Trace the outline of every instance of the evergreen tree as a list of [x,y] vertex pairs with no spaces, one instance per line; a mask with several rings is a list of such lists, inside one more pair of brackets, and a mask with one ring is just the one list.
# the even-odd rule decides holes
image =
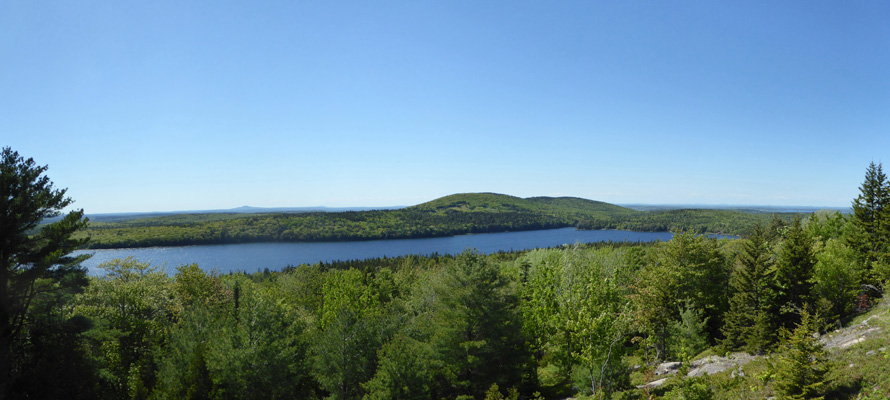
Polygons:
[[439,387],[436,391],[437,397],[470,396],[481,399],[493,382],[507,388],[520,386],[524,364],[529,359],[524,349],[518,307],[518,299],[497,267],[475,252],[465,252],[447,267],[435,290],[436,298],[431,310],[433,333],[430,341],[438,365]]
[[782,326],[789,329],[798,323],[800,310],[806,302],[812,304],[810,299],[814,284],[813,279],[814,268],[817,260],[813,252],[813,242],[802,226],[799,215],[794,220],[791,226],[786,230],[777,261],[775,274],[777,293],[777,303],[780,308]]
[[730,300],[730,309],[726,315],[723,330],[725,336],[724,345],[727,349],[743,348],[754,353],[763,353],[775,340],[775,323],[773,315],[776,311],[775,303],[774,272],[774,258],[768,241],[761,226],[757,226],[750,237],[744,240],[741,250],[738,255],[737,262],[730,281],[732,296]]
[[853,215],[853,223],[859,233],[851,236],[851,240],[853,247],[860,251],[863,256],[864,263],[868,269],[885,254],[890,236],[890,184],[882,170],[882,165],[871,162],[867,168],[865,179],[860,188],[860,193],[852,203]]
[[[73,237],[76,232],[86,227],[87,222],[82,210],[70,212],[59,221],[39,226],[48,219],[59,216],[62,209],[72,204],[72,199],[65,197],[66,189],[55,189],[45,173],[47,166],[37,166],[32,158],[26,160],[6,146],[0,157],[0,399],[7,397],[25,397],[19,381],[31,373],[23,367],[31,356],[25,353],[31,347],[27,340],[36,337],[28,333],[37,319],[33,313],[32,302],[44,289],[52,290],[59,289],[58,285],[36,284],[44,278],[50,282],[61,282],[72,274],[83,276],[84,270],[79,264],[85,257],[69,257],[70,253],[85,244],[86,239],[77,239]],[[80,286],[86,281],[75,280]]]
[[776,379],[774,385],[780,400],[820,400],[824,397],[819,395],[824,391],[826,375],[828,371],[824,346],[814,334],[819,331],[815,328],[815,318],[803,309],[801,316],[801,321],[793,331],[782,329],[783,344],[776,363],[773,367]]

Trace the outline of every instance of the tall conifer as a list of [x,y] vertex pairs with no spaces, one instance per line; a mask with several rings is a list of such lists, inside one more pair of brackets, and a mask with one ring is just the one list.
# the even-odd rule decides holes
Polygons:
[[786,231],[776,265],[776,271],[777,305],[781,307],[781,325],[789,330],[799,322],[800,311],[805,303],[809,303],[814,284],[813,279],[814,268],[817,260],[814,254],[812,240],[802,226],[800,216],[794,219],[792,224]]
[[864,262],[867,268],[871,268],[875,262],[885,255],[890,234],[890,184],[882,170],[882,165],[871,162],[867,168],[865,179],[860,188],[860,193],[852,204],[853,216],[852,220],[859,233],[852,238],[851,244],[864,255]]
[[757,226],[750,237],[745,240],[730,281],[732,296],[730,300],[730,309],[725,316],[723,331],[725,336],[724,345],[728,350],[742,348],[755,353],[762,353],[776,341],[774,316],[775,312],[774,261],[769,242],[761,226]]

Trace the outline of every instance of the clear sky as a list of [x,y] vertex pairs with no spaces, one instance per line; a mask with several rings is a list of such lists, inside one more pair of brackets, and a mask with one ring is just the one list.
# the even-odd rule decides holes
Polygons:
[[48,176],[89,213],[292,206],[407,206],[453,193],[486,191],[522,196],[574,196],[616,203],[847,206],[856,195],[869,161],[890,163],[890,1],[395,1],[9,1],[0,2],[0,144],[49,167]]

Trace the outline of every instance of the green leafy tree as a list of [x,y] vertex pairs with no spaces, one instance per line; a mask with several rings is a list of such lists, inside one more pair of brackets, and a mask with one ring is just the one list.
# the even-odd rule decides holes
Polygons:
[[851,314],[855,310],[857,296],[861,293],[860,283],[862,272],[854,250],[848,246],[840,239],[829,239],[816,254],[817,262],[815,266],[813,279],[815,283],[813,292],[817,299],[821,314],[828,320],[836,321],[837,328],[841,325],[841,319]]
[[173,289],[180,303],[185,310],[195,307],[222,308],[233,305],[233,291],[226,287],[216,272],[207,273],[195,264],[179,266],[174,277]]
[[157,347],[163,343],[167,331],[173,324],[180,308],[173,290],[172,281],[165,273],[147,263],[130,258],[118,259],[98,265],[106,273],[103,277],[93,279],[86,291],[77,298],[77,303],[72,312],[93,319],[95,326],[88,333],[94,342],[97,350],[96,356],[105,390],[115,398],[145,398],[154,386],[156,368],[154,356]]
[[567,252],[568,259],[565,271],[568,279],[568,284],[560,287],[562,293],[559,297],[560,309],[558,316],[562,321],[564,333],[568,335],[568,343],[572,358],[579,368],[575,372],[586,371],[583,381],[595,397],[605,398],[624,372],[620,365],[621,356],[624,349],[621,345],[628,333],[628,302],[625,297],[626,293],[617,285],[618,277],[622,265],[620,258],[596,252],[590,258],[578,258],[574,252]]
[[378,359],[377,353],[389,335],[389,330],[384,318],[382,298],[383,293],[370,275],[355,269],[330,271],[325,277],[322,304],[318,318],[318,326],[312,337],[312,351],[315,377],[333,398],[340,399],[360,398],[364,394],[361,384],[371,379],[376,369]]
[[560,285],[562,269],[561,260],[561,252],[557,250],[537,250],[525,256],[519,261],[522,269],[521,304],[520,309],[522,314],[523,330],[536,364],[536,368],[547,352],[553,353],[552,343],[559,340],[559,334],[562,325],[559,316],[559,304],[557,295],[561,289]]
[[673,356],[667,352],[671,324],[681,320],[679,304],[683,304],[687,301],[696,310],[700,311],[707,322],[707,331],[709,340],[715,340],[719,337],[726,305],[726,295],[730,273],[724,256],[717,240],[687,232],[677,234],[669,241],[659,246],[652,252],[650,261],[640,271],[633,296],[635,319],[643,332],[647,334],[656,351],[656,358],[663,359]]
[[844,214],[842,214],[838,211],[819,210],[806,219],[803,224],[809,236],[815,241],[820,241],[825,242],[831,239],[839,239],[845,236],[850,218]]
[[574,380],[575,386],[597,396],[605,396],[623,383],[624,371],[620,362],[625,350],[623,343],[630,331],[627,294],[627,285],[633,262],[627,251],[609,248],[588,251],[574,247],[569,249],[535,251],[522,258],[523,269],[522,306],[524,330],[539,363],[558,366],[562,373]]
[[2,150],[0,162],[0,397],[19,396],[12,391],[23,389],[18,383],[28,372],[22,366],[28,362],[29,356],[21,351],[28,348],[28,332],[35,320],[31,305],[40,290],[54,290],[57,286],[38,283],[42,279],[59,282],[68,274],[84,274],[78,263],[86,257],[70,257],[70,253],[86,243],[86,239],[77,239],[75,233],[86,227],[87,222],[82,210],[70,212],[57,222],[40,225],[48,219],[60,216],[61,211],[72,203],[71,199],[65,196],[66,189],[55,189],[45,173],[47,166],[37,166],[31,158],[25,159],[7,147]]

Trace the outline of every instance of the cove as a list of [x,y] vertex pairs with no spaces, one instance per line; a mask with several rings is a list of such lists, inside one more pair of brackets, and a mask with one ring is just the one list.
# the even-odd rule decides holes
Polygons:
[[559,246],[566,244],[612,241],[645,242],[671,240],[672,234],[668,232],[638,232],[615,230],[577,230],[573,227],[547,230],[478,234],[434,238],[333,242],[257,243],[171,247],[157,247],[126,249],[81,250],[74,254],[92,254],[91,258],[83,263],[89,270],[91,275],[101,275],[102,271],[96,267],[102,263],[113,259],[131,257],[161,268],[171,275],[182,265],[195,263],[204,270],[217,270],[222,273],[242,271],[250,273],[265,269],[280,270],[287,266],[344,260],[355,260],[409,255],[456,254],[468,249],[474,249],[486,254],[502,251],[512,251]]

